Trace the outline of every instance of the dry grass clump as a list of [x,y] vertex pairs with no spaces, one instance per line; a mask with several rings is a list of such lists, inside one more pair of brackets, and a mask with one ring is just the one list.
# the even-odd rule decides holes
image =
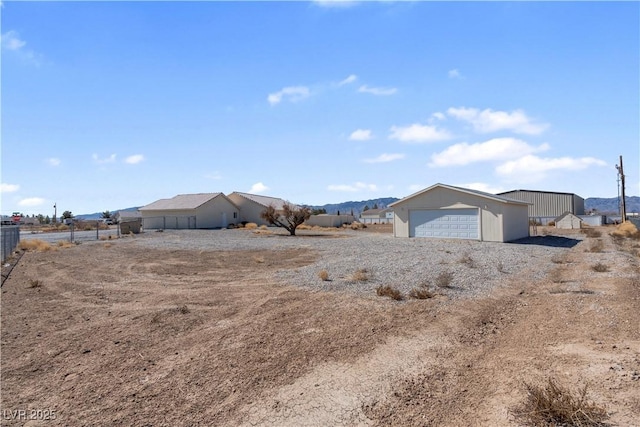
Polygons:
[[443,272],[439,274],[436,278],[434,283],[437,287],[444,288],[452,288],[453,277],[453,273],[446,271],[448,272]]
[[609,271],[609,267],[605,264],[602,263],[598,263],[592,266],[592,270],[596,272],[607,272]]
[[475,262],[471,257],[469,254],[465,254],[457,261],[461,264],[463,264],[470,268],[474,268],[475,266]]
[[253,259],[256,263],[261,264],[265,262],[265,260],[264,256],[254,256]]
[[369,280],[370,278],[369,274],[367,269],[359,269],[351,275],[350,281],[355,282],[365,282]]
[[627,221],[617,226],[615,230],[611,234],[612,236],[617,237],[627,238],[640,239],[640,232],[634,224],[631,221]]
[[309,230],[313,229],[313,227],[309,225],[305,224],[302,224],[297,227],[298,230]]
[[60,248],[67,248],[72,247],[75,245],[71,241],[61,240],[57,242],[57,246]]
[[423,287],[419,289],[417,288],[412,289],[409,293],[410,298],[421,299],[429,299],[434,297],[438,294],[428,289]]
[[403,299],[404,298],[402,294],[399,290],[388,285],[382,286],[383,285],[376,287],[376,294],[379,296],[386,296],[398,301]]
[[350,228],[353,230],[357,230],[366,228],[365,224],[361,223],[357,221],[355,221],[351,223]]
[[562,255],[555,255],[551,258],[551,262],[555,264],[562,264],[566,263],[566,260],[564,256]]
[[326,270],[322,270],[318,273],[318,277],[323,281],[329,281],[329,274]]
[[38,288],[42,287],[42,283],[37,279],[30,279],[29,282],[29,288]]
[[604,407],[589,401],[586,396],[587,386],[580,388],[574,393],[566,387],[559,384],[556,380],[550,378],[544,387],[524,383],[527,394],[525,400],[522,404],[511,411],[516,418],[526,426],[544,427],[557,426],[592,427],[604,426],[608,415]]
[[249,229],[257,229],[258,227],[259,226],[255,223],[249,223],[245,224],[244,228]]
[[109,248],[113,245],[112,244],[107,242],[108,243],[106,243],[102,246],[105,248]]
[[187,314],[191,311],[190,310],[186,305],[179,306],[177,309],[178,312],[182,314]]
[[601,239],[597,239],[599,240],[592,241],[588,250],[590,252],[595,253],[599,253],[603,252],[604,248],[604,243]]
[[27,251],[49,251],[53,249],[53,248],[49,243],[39,239],[32,239],[28,240],[21,240],[18,245],[19,249]]
[[585,234],[587,237],[592,238],[598,238],[602,236],[602,235],[601,231],[591,228],[586,227],[586,228],[581,229],[581,232]]

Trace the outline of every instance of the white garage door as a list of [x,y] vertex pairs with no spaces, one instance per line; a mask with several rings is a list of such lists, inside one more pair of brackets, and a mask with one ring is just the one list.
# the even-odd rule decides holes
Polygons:
[[409,223],[410,229],[410,237],[450,238],[459,239],[479,239],[479,209],[443,209],[441,210],[412,210],[410,213]]

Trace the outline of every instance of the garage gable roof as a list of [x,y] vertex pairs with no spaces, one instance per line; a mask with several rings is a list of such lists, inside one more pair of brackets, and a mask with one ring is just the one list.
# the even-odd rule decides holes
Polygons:
[[571,217],[577,219],[581,222],[583,222],[583,219],[576,215],[568,211],[566,212],[554,219],[554,222],[558,223],[559,222],[566,217]]
[[140,211],[149,210],[176,210],[195,209],[207,202],[221,195],[226,198],[223,193],[201,193],[197,194],[188,194],[178,195],[169,199],[161,199],[139,209]]
[[441,183],[437,183],[429,187],[390,204],[389,207],[401,204],[406,201],[426,193],[436,188],[443,188],[455,191],[478,196],[503,203],[523,205],[530,205],[530,203],[517,200],[506,197],[471,189],[458,187]]
[[276,210],[282,210],[283,205],[288,202],[284,200],[279,198],[267,196],[257,195],[246,193],[239,192],[235,192],[231,194],[238,195],[252,201],[265,207],[265,208],[271,205],[273,205]]

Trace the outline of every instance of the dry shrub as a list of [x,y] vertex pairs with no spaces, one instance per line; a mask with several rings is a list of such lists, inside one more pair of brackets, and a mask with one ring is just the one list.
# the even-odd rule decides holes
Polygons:
[[634,224],[629,221],[627,221],[617,226],[615,230],[610,234],[615,237],[628,238],[640,239],[640,232]]
[[39,280],[35,279],[30,279],[29,282],[29,288],[39,288],[43,285],[42,284]]
[[474,261],[469,254],[465,254],[457,261],[461,264],[463,264],[470,268],[474,268],[475,267],[475,263]]
[[263,230],[268,230],[268,227],[267,226],[263,224],[263,225],[260,226],[259,229],[265,231]]
[[595,253],[599,253],[603,252],[604,248],[604,244],[602,240],[601,239],[597,239],[597,240],[591,242],[589,249],[589,252]]
[[31,239],[29,240],[21,240],[18,246],[19,249],[27,251],[43,251],[41,252],[52,250],[53,248],[49,243],[39,239]]
[[403,295],[402,294],[399,290],[388,285],[382,286],[383,285],[376,287],[376,292],[378,296],[387,296],[393,299],[398,301],[403,299]]
[[314,227],[311,226],[306,224],[302,224],[297,227],[298,230],[310,230],[314,228]]
[[257,256],[253,257],[253,259],[256,263],[261,264],[265,262],[265,258],[262,256]]
[[350,281],[355,282],[365,282],[369,280],[370,278],[367,270],[365,269],[360,269],[353,273],[350,280]]
[[113,245],[112,244],[107,242],[106,244],[105,242],[104,246],[103,244],[104,248],[109,248]]
[[555,255],[551,258],[551,262],[555,264],[562,264],[566,263],[566,260],[564,256],[560,255]]
[[550,378],[544,387],[524,383],[527,394],[525,401],[520,405],[512,410],[513,415],[526,426],[564,426],[587,427],[606,426],[604,422],[608,417],[605,408],[588,400],[586,396],[587,386],[578,389],[575,393],[566,387],[559,384],[556,380]]
[[328,281],[329,279],[329,275],[327,271],[326,270],[322,270],[318,273],[318,277],[323,281]]
[[265,229],[258,229],[260,230],[256,230],[252,233],[259,235],[269,235],[273,234],[273,232],[269,230]]
[[554,227],[556,225],[555,221],[550,221],[547,225],[547,226],[552,227]]
[[450,288],[452,287],[453,277],[453,273],[446,271],[448,272],[443,272],[438,275],[435,280],[435,285],[441,288]]
[[357,230],[366,228],[366,226],[364,224],[357,221],[355,221],[351,223],[350,228],[353,230]]
[[61,240],[57,242],[57,246],[61,248],[67,248],[72,247],[75,245],[71,241]]
[[609,271],[609,267],[606,265],[602,263],[598,263],[593,266],[592,265],[592,270],[598,272],[607,272]]
[[249,223],[245,224],[244,228],[249,229],[257,229],[258,227],[259,226],[255,223]]
[[177,311],[182,314],[188,314],[190,311],[186,304],[177,308]]
[[593,238],[597,238],[601,237],[602,234],[601,231],[591,228],[586,227],[581,230],[582,234],[583,233],[588,237]]
[[423,288],[419,289],[415,288],[410,291],[409,296],[416,299],[429,299],[434,297],[437,295],[435,292],[431,291],[430,290],[423,287]]

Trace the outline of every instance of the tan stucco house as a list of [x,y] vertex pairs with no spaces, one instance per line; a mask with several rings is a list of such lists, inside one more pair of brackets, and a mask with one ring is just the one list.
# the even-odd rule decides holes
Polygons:
[[529,220],[528,211],[529,203],[479,191],[438,183],[389,205],[394,211],[393,227],[394,237],[410,237],[464,239],[498,242],[512,241],[529,236]]
[[239,208],[226,196],[222,193],[180,194],[170,199],[161,199],[143,207],[139,208],[142,217],[143,229],[190,229],[225,228],[230,224],[235,224],[239,222]]
[[239,192],[234,192],[228,195],[228,197],[240,210],[240,218],[238,222],[255,223],[259,225],[269,225],[265,220],[261,218],[261,214],[268,206],[273,205],[276,211],[281,211],[283,206],[287,202],[283,199],[272,197]]

